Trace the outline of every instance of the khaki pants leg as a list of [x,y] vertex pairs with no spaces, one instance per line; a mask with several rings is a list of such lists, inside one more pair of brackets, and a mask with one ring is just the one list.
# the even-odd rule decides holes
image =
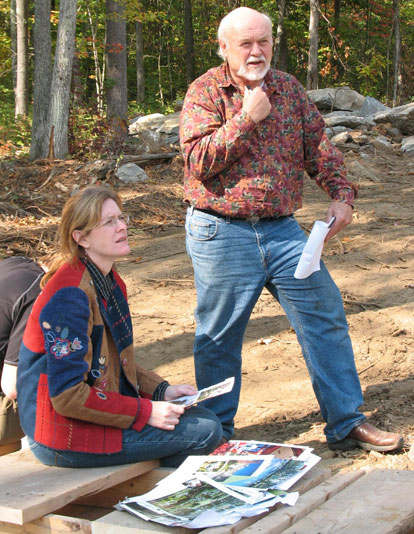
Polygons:
[[20,425],[18,412],[17,401],[9,398],[0,393],[0,446],[19,441],[24,435]]

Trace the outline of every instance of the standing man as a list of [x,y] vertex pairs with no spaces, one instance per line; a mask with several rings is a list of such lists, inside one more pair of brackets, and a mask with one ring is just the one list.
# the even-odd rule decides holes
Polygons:
[[0,446],[19,441],[24,435],[20,425],[17,406],[16,380],[19,352],[25,327],[34,302],[40,292],[40,280],[44,273],[41,267],[28,258],[15,256],[0,261],[0,374],[1,378],[0,399]]
[[220,417],[226,439],[232,437],[241,386],[241,353],[243,337],[251,312],[264,287],[279,301],[297,334],[326,426],[325,432],[329,447],[334,450],[349,450],[359,446],[367,450],[388,451],[400,449],[404,441],[400,435],[379,430],[370,424],[358,409],[363,402],[362,394],[340,293],[324,266],[309,277],[299,280],[293,276],[307,238],[294,218],[294,212],[302,206],[302,191],[305,171],[332,199],[327,211],[327,219],[336,218],[327,238],[331,238],[351,221],[356,188],[347,179],[342,156],[330,143],[324,131],[324,121],[298,81],[291,75],[270,69],[272,50],[272,23],[267,16],[249,8],[244,7],[233,10],[220,22],[218,37],[223,64],[210,70],[192,83],[187,92],[181,116],[180,136],[185,166],[184,177],[185,199],[189,204],[186,223],[187,249],[193,264],[197,294],[196,322],[197,326],[194,348],[197,387],[202,388],[235,375],[235,386],[231,393],[206,401],[206,405]]

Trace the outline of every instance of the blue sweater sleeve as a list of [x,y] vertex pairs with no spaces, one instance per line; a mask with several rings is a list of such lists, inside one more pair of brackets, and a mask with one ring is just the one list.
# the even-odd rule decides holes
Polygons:
[[83,380],[85,374],[88,370],[88,366],[84,358],[88,351],[88,324],[90,312],[88,298],[83,291],[75,287],[65,287],[57,292],[44,307],[40,315],[40,325],[44,335],[47,358],[47,370],[50,394],[52,398]]

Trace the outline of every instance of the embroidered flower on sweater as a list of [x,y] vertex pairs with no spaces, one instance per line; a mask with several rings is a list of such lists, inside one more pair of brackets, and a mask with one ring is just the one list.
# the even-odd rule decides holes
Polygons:
[[80,340],[79,340],[77,336],[72,342],[70,345],[70,350],[74,352],[75,351],[82,349],[82,345]]
[[66,340],[59,339],[61,338],[56,338],[53,345],[52,345],[50,350],[54,354],[57,359],[61,359],[61,358],[70,354],[69,342],[66,338]]
[[72,352],[83,349],[82,344],[77,336],[72,342],[67,339],[62,339],[56,336],[53,340],[52,345],[50,349],[57,359],[61,359],[62,357],[67,356]]

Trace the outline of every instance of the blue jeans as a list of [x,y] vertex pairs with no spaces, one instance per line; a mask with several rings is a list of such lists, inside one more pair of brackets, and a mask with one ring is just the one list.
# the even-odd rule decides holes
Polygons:
[[325,424],[325,434],[328,441],[333,442],[343,439],[356,425],[366,419],[358,409],[363,401],[362,394],[340,293],[324,265],[309,277],[301,280],[295,279],[293,275],[307,238],[293,216],[284,217],[271,221],[252,222],[218,217],[188,208],[186,223],[186,239],[187,251],[193,264],[197,297],[196,319],[197,325],[194,346],[195,369],[198,388],[203,388],[235,375],[234,389],[230,393],[205,401],[203,405],[213,411],[222,422],[224,436],[230,438],[234,430],[234,419],[238,406],[241,383],[241,353],[244,334],[251,313],[264,287],[279,301],[297,335]]
[[222,431],[220,423],[216,416],[207,409],[196,406],[185,411],[174,431],[163,430],[147,425],[139,432],[132,429],[123,430],[123,444],[121,452],[109,454],[97,454],[69,451],[56,450],[40,444],[29,438],[30,448],[36,458],[43,464],[60,467],[78,468],[89,467],[100,467],[133,463],[154,459],[160,459],[161,466],[172,467],[178,467],[188,455],[207,455],[218,446],[222,436]]

